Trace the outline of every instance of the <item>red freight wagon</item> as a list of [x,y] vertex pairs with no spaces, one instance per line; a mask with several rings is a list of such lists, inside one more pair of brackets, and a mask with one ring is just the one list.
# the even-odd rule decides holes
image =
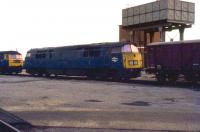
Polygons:
[[191,41],[187,41],[167,42],[153,43],[147,46],[145,54],[145,58],[146,70],[147,72],[155,74],[158,81],[167,81],[165,80],[171,81],[175,81],[177,80],[179,75],[184,75],[186,80],[191,81],[197,81],[200,77],[200,40],[193,40]]

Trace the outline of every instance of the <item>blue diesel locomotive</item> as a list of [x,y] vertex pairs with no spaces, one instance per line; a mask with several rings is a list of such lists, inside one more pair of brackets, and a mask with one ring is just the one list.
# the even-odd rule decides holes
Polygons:
[[82,45],[70,46],[50,48],[32,49],[28,51],[25,60],[24,66],[26,70],[29,74],[41,76],[46,75],[46,76],[55,75],[82,76],[86,76],[90,78],[97,78],[95,77],[104,78],[111,77],[115,79],[123,79],[121,78],[128,79],[134,77],[138,77],[143,66],[142,61],[142,57],[138,50],[135,46],[130,44],[117,42],[118,43],[102,43]]

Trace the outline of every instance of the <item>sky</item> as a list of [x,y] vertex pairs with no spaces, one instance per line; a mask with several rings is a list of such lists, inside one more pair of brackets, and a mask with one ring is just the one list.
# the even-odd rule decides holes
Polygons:
[[[26,52],[31,48],[52,47],[69,45],[82,44],[102,42],[113,42],[119,41],[119,26],[122,22],[121,13],[123,8],[131,7],[153,1],[155,0],[0,0],[0,51],[7,50],[17,50],[25,56]],[[200,0],[184,0],[187,1],[191,1],[196,3],[196,22],[192,29],[187,29],[185,33],[185,40],[200,39]],[[171,38],[175,37],[175,40],[178,40],[179,36],[177,36],[178,30],[171,33],[167,33],[167,37]]]

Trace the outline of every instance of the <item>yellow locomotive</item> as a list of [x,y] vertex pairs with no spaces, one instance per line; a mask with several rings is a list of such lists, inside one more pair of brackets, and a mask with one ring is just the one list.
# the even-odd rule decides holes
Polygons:
[[21,72],[22,71],[23,63],[22,55],[19,52],[15,51],[4,51],[0,52],[0,74],[11,74],[13,73],[17,74]]

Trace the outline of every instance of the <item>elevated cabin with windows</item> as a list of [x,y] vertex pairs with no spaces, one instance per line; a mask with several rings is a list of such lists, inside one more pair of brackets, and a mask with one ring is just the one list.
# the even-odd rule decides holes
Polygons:
[[42,75],[43,74],[49,75],[52,74],[61,75],[86,76],[92,76],[96,75],[105,76],[117,74],[124,74],[130,69],[134,69],[139,71],[142,67],[142,62],[140,54],[135,46],[131,45],[127,43],[122,43],[116,42],[118,43],[102,43],[82,45],[69,46],[61,47],[49,48],[33,49],[27,52],[25,63],[25,67],[29,73]]

